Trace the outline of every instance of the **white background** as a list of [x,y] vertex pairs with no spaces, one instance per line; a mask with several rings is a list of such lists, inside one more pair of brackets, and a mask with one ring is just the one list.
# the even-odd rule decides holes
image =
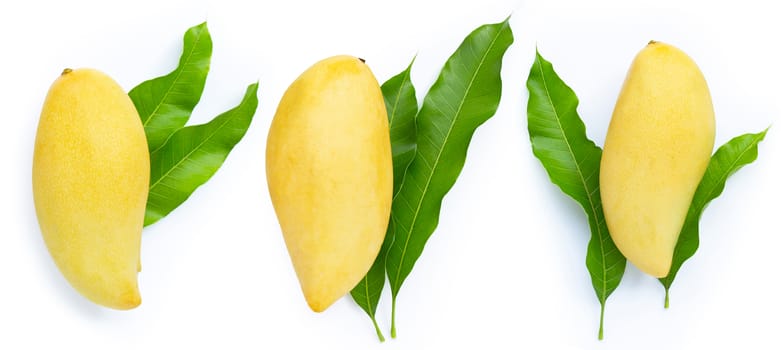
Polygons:
[[[3,228],[0,232],[0,349],[76,348],[87,349],[302,349],[432,349],[436,348],[635,349],[780,348],[781,311],[779,205],[781,130],[771,129],[756,161],[731,178],[723,195],[714,201],[702,217],[700,251],[683,267],[672,289],[670,310],[663,310],[663,289],[657,281],[629,265],[621,285],[608,301],[604,342],[596,341],[599,309],[584,262],[589,231],[583,210],[551,184],[531,151],[526,128],[526,80],[536,46],[580,97],[580,112],[591,138],[602,145],[614,101],[632,57],[651,39],[670,42],[695,58],[710,84],[717,116],[717,145],[745,132],[756,132],[777,121],[781,112],[779,23],[773,1],[749,0],[737,2],[629,1],[424,1],[420,0],[366,1],[178,1],[142,0],[119,2],[71,0],[6,2],[0,8],[0,97],[3,125],[0,137],[5,158],[0,185]],[[264,162],[265,136],[281,94],[300,72],[321,58],[344,53],[364,57],[381,82],[402,70],[417,53],[412,75],[420,100],[446,59],[470,31],[484,23],[499,22],[509,15],[516,40],[504,58],[502,102],[496,115],[476,132],[461,176],[443,204],[440,224],[403,288],[398,301],[398,339],[379,344],[367,316],[347,297],[320,315],[310,311],[302,298],[266,189]],[[144,304],[127,313],[92,305],[74,291],[56,269],[42,241],[34,213],[30,176],[35,130],[45,92],[64,67],[95,67],[108,73],[128,90],[142,81],[171,71],[178,61],[184,30],[207,19],[214,43],[211,70],[201,104],[196,109],[190,123],[202,123],[239,102],[247,84],[260,80],[260,105],[251,128],[215,176],[176,211],[144,231],[140,282]],[[389,336],[390,299],[386,289],[378,314],[381,329]]]

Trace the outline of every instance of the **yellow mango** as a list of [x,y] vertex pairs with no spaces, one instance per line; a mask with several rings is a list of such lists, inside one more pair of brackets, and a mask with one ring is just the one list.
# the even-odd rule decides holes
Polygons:
[[682,51],[670,45],[651,41],[634,59],[619,95],[610,123],[601,160],[600,188],[605,218],[613,241],[624,256],[639,269],[657,278],[665,277],[669,273],[676,244],[694,194],[709,162],[714,143],[715,125],[713,106],[705,78],[693,60]]
[[307,303],[314,312],[321,312],[352,289],[369,270],[381,247],[389,220],[393,182],[392,159],[387,115],[380,86],[368,66],[360,59],[349,56],[336,56],[318,62],[303,73],[291,84],[281,99],[268,135],[266,154],[266,168],[269,193],[283,233],[287,248]]
[[137,274],[139,269],[141,234],[149,184],[150,168],[148,148],[142,124],[133,103],[123,89],[107,75],[92,69],[66,69],[51,87],[45,100],[39,122],[35,144],[32,178],[35,207],[41,231],[47,247],[58,268],[72,286],[85,297],[98,304],[115,309],[132,309],[141,303],[137,282]]

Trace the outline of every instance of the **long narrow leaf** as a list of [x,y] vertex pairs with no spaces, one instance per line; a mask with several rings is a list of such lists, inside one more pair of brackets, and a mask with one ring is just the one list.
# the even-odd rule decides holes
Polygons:
[[503,22],[479,27],[468,36],[445,64],[438,78],[427,94],[416,119],[417,133],[417,151],[405,174],[401,187],[393,202],[391,217],[395,226],[395,237],[388,250],[386,265],[393,298],[391,336],[395,338],[395,305],[400,288],[422,252],[425,244],[437,226],[442,199],[452,187],[464,165],[468,146],[475,130],[495,113],[500,100],[502,87],[500,75],[504,53],[514,40],[508,19]]
[[594,142],[588,139],[584,123],[577,114],[578,99],[572,89],[563,82],[554,70],[552,65],[537,52],[534,64],[530,71],[527,83],[529,98],[527,110],[528,128],[534,155],[539,159],[553,183],[582,206],[586,213],[591,231],[591,237],[588,247],[586,259],[587,268],[591,276],[592,284],[601,305],[599,335],[599,339],[603,338],[604,311],[607,298],[617,287],[625,271],[626,260],[618,250],[610,237],[603,213],[599,188],[599,170],[602,151]]
[[160,148],[171,135],[186,124],[194,108],[201,98],[209,68],[212,51],[212,43],[206,22],[191,28],[185,33],[183,51],[177,68],[169,74],[146,81],[137,86],[130,91],[129,95],[138,111],[145,129],[150,153]]
[[753,134],[745,134],[734,138],[719,148],[710,161],[706,171],[695,193],[675,248],[672,265],[669,274],[665,277],[659,279],[665,289],[665,308],[669,307],[669,290],[679,270],[684,262],[694,255],[699,245],[699,223],[702,213],[709,203],[723,192],[727,179],[745,165],[752,163],[758,156],[758,144],[764,139],[767,129],[759,133]]
[[164,145],[150,155],[151,172],[149,193],[144,224],[147,226],[157,221],[169,213],[186,200],[195,189],[204,183],[217,171],[233,148],[242,138],[250,125],[258,104],[257,93],[258,83],[249,86],[241,103],[236,107],[222,114],[205,124],[187,127],[176,131]]
[[[405,70],[387,81],[381,87],[389,120],[390,136],[393,157],[394,195],[395,196],[401,184],[405,172],[415,154],[416,144],[415,118],[418,108],[415,90],[410,78],[412,61]],[[393,238],[393,227],[389,224],[382,247],[374,263],[366,275],[351,292],[353,299],[368,315],[373,323],[380,341],[384,341],[384,337],[376,321],[376,310],[385,282],[385,260],[387,249]]]

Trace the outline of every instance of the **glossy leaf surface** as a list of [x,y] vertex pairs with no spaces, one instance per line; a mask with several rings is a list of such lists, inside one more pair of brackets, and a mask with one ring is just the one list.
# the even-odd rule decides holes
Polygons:
[[672,264],[669,274],[665,277],[659,279],[665,289],[665,307],[669,307],[669,290],[683,263],[694,255],[699,245],[699,223],[703,212],[709,203],[723,192],[727,179],[745,165],[752,163],[758,156],[758,145],[764,139],[767,129],[759,133],[753,134],[745,134],[734,138],[719,148],[712,157],[694,196],[674,251]]
[[417,150],[407,170],[401,185],[392,205],[391,219],[394,226],[394,238],[388,250],[386,268],[393,297],[393,310],[391,335],[395,337],[395,304],[400,288],[420,256],[426,243],[438,224],[440,209],[443,198],[452,187],[464,165],[468,146],[475,130],[495,113],[499,104],[502,89],[501,72],[503,55],[514,40],[508,20],[500,23],[481,26],[469,34],[452,56],[446,62],[436,81],[427,93],[416,119],[417,141]]
[[577,113],[578,100],[573,90],[562,81],[553,68],[552,64],[545,60],[538,51],[527,81],[529,96],[527,109],[528,127],[534,154],[541,162],[553,183],[582,206],[588,218],[591,234],[586,257],[586,266],[591,276],[592,284],[601,305],[599,339],[603,338],[604,309],[607,299],[619,284],[626,266],[626,260],[614,244],[609,234],[602,207],[599,186],[599,172],[602,149],[587,137],[585,125]]
[[241,140],[250,125],[258,104],[257,93],[258,83],[249,86],[241,103],[236,107],[218,116],[206,124],[185,127],[175,132],[164,145],[150,155],[151,173],[149,195],[146,211],[144,226],[148,226],[165,216],[185,201],[195,189],[207,181],[221,166],[234,146]]

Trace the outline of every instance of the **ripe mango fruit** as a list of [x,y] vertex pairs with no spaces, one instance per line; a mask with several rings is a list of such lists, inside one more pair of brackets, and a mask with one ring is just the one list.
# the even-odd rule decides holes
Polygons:
[[307,303],[314,312],[321,312],[352,289],[367,272],[375,260],[384,238],[389,219],[392,198],[393,178],[392,159],[387,114],[380,86],[368,66],[360,59],[350,56],[336,56],[318,62],[301,74],[289,87],[280,101],[267,138],[266,167],[268,186],[273,205],[279,221],[287,248]]
[[708,165],[714,144],[715,126],[714,111],[706,80],[695,62],[680,49],[664,43],[652,41],[634,58],[620,93],[610,122],[601,161],[600,178],[600,190],[606,222],[611,236],[617,247],[627,259],[644,272],[658,278],[664,277],[669,273],[676,244],[694,194]]
[[136,275],[140,269],[140,252],[141,234],[149,185],[150,167],[147,142],[139,116],[130,98],[117,83],[104,73],[91,69],[66,69],[50,88],[42,109],[36,137],[32,172],[34,201],[39,224],[46,245],[55,263],[68,282],[81,294],[97,304],[116,309],[130,309],[139,305],[141,301]]

